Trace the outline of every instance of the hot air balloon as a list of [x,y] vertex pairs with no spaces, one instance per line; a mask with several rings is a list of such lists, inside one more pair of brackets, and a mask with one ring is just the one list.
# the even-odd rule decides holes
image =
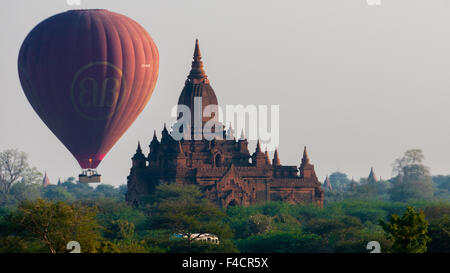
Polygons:
[[18,60],[19,77],[24,92],[32,107],[47,126],[74,156],[83,170],[79,182],[100,182],[100,175],[95,170],[107,153],[131,125],[147,104],[152,94],[158,76],[159,58],[157,47],[145,29],[135,21],[123,15],[106,10],[70,10],[47,18],[32,29],[25,39],[20,50]]

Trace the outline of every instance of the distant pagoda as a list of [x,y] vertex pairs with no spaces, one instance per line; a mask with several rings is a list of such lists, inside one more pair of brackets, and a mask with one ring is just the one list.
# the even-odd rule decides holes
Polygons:
[[372,167],[371,166],[371,170],[369,175],[367,179],[369,183],[374,183],[378,182],[378,180],[374,172],[374,168]]
[[331,182],[328,175],[327,175],[325,179],[323,184],[323,188],[328,191],[332,191],[333,189],[331,183]]
[[51,185],[50,180],[47,175],[47,172],[45,172],[42,184],[42,186],[46,187],[50,185]]

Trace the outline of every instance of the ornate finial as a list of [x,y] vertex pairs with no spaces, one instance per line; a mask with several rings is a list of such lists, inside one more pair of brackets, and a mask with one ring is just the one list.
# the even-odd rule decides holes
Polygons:
[[265,155],[267,164],[270,165],[271,164],[269,154],[267,150],[267,146],[265,149]]
[[143,153],[142,154],[141,144],[140,146],[140,141],[138,141],[138,145],[136,151],[137,152],[133,155],[132,159],[133,161],[136,160],[143,160],[145,161],[146,159]]
[[328,175],[327,175],[325,180],[324,182],[324,186],[326,189],[331,191],[332,189],[331,181],[330,180]]
[[136,153],[142,153],[141,144],[140,146],[140,141],[138,141],[138,145],[137,148]]
[[46,170],[45,172],[42,185],[45,187],[51,184],[49,179],[47,175],[47,174]]
[[194,56],[193,58],[194,60],[195,61],[201,61],[201,54],[199,46],[199,42],[197,38],[195,44]]
[[258,138],[256,149],[256,153],[260,153],[261,151],[260,142]]
[[309,164],[309,160],[310,161],[306,147],[307,146],[304,146],[304,150],[302,160],[302,165]]
[[274,152],[274,156],[272,161],[272,165],[277,166],[281,165],[280,162],[279,156],[277,148],[276,148]]
[[377,182],[378,180],[374,172],[374,168],[372,166],[371,169],[368,179],[369,182]]
[[200,51],[198,39],[196,39],[196,41],[193,59],[192,66],[190,73],[188,77],[189,80],[202,80],[207,79],[207,76],[204,70],[203,65],[201,53]]
[[244,129],[242,129],[240,137],[240,140],[245,140],[245,136]]
[[155,146],[159,145],[159,142],[156,134],[156,130],[154,130],[154,133],[152,141],[150,142],[150,146],[151,150],[155,148]]
[[164,123],[164,127],[162,131],[162,139],[165,139],[168,135],[169,137],[169,134],[167,128],[166,123]]
[[227,139],[235,139],[235,135],[234,134],[235,132],[233,128],[232,127],[231,121],[228,129],[227,132]]

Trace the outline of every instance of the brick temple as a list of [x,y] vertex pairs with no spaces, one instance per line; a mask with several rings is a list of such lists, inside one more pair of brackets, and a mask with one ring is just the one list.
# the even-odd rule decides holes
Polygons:
[[[254,153],[250,154],[248,147],[248,141],[242,133],[239,139],[235,139],[233,130],[223,131],[224,139],[214,139],[210,141],[202,137],[199,141],[194,137],[178,140],[173,139],[165,124],[159,141],[156,135],[156,130],[149,146],[151,150],[146,157],[143,153],[139,143],[132,160],[132,165],[127,183],[128,187],[126,199],[129,204],[138,206],[142,198],[151,194],[156,185],[163,183],[192,184],[197,185],[201,188],[207,198],[221,207],[226,207],[234,205],[249,205],[267,201],[281,201],[296,204],[302,203],[323,206],[324,194],[305,146],[300,166],[286,166],[281,164],[278,151],[275,150],[273,160],[269,159],[268,151],[262,152],[259,140]],[[203,64],[198,42],[196,42],[192,67],[178,101],[178,105],[185,105],[193,109],[194,105],[194,97],[201,97],[203,110],[207,105],[218,106],[216,95],[203,68]],[[219,117],[212,115],[212,117],[202,117],[202,124]],[[197,132],[192,121],[190,133],[194,136]]]

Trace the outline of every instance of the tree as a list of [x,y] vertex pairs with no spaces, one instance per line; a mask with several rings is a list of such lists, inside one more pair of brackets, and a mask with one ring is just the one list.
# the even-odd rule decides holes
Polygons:
[[345,217],[334,218],[336,217],[328,218],[318,218],[310,220],[305,227],[305,232],[312,233],[322,237],[325,242],[327,243],[330,248],[334,248],[336,242],[344,240],[350,235],[357,231],[362,229],[363,226],[359,218],[354,217],[350,216],[343,216]]
[[429,234],[431,241],[428,245],[427,252],[432,253],[450,253],[450,204],[448,203],[445,205],[441,203],[437,203],[439,204],[426,207],[424,211],[426,218],[430,225],[429,228]]
[[118,239],[114,240],[114,243],[117,247],[122,253],[144,253],[148,252],[145,247],[145,243],[144,240],[139,240],[135,232],[135,228],[134,224],[129,222],[125,220],[118,220],[113,222],[113,232],[117,235]]
[[254,235],[247,238],[239,240],[237,243],[239,250],[245,253],[250,253],[254,252],[259,253],[315,253],[323,251],[322,242],[321,238],[317,235],[313,234],[307,234],[287,232],[275,232],[262,235]]
[[365,201],[389,199],[389,197],[387,193],[388,189],[388,184],[386,181],[380,180],[375,183],[373,183],[369,182],[367,178],[362,178],[355,191],[353,195],[353,199],[363,200]]
[[420,149],[410,149],[405,152],[403,157],[396,159],[393,164],[393,171],[394,175],[403,175],[404,167],[409,166],[407,165],[421,164],[425,157],[424,158],[423,151]]
[[[178,252],[189,251],[198,244],[197,240],[200,236],[208,233],[218,235],[220,242],[220,246],[230,246],[226,243],[232,236],[231,230],[228,225],[224,223],[225,214],[218,208],[203,196],[198,187],[189,185],[181,185],[172,184],[157,186],[154,193],[150,198],[152,203],[147,208],[147,212],[150,217],[150,228],[157,230],[165,230],[169,237],[178,236],[184,240],[175,241],[186,245],[181,248],[177,246]],[[209,246],[219,251],[215,245],[211,244],[204,245]]]
[[91,208],[79,205],[79,204],[68,205],[62,202],[52,202],[39,199],[35,201],[25,201],[20,204],[16,210],[8,216],[6,220],[9,224],[10,232],[24,238],[31,240],[37,240],[46,247],[49,252],[54,253],[62,253],[67,252],[66,247],[67,243],[71,241],[77,241],[80,243],[82,252],[96,252],[96,249],[99,245],[101,238],[98,225],[95,218],[95,211]]
[[342,192],[347,191],[351,182],[347,175],[344,173],[338,172],[334,172],[329,176],[330,182],[334,191],[338,191]]
[[257,214],[249,217],[248,222],[248,230],[249,234],[257,234],[255,235],[265,234],[269,232],[273,229],[273,221],[274,217],[261,214]]
[[425,214],[421,211],[417,213],[412,207],[408,206],[405,214],[401,217],[395,214],[390,217],[390,221],[387,223],[381,220],[380,223],[387,235],[393,242],[390,252],[397,253],[424,253],[427,249],[427,245],[431,240],[428,234],[428,223],[425,218]]
[[118,187],[119,193],[123,198],[126,194],[128,190],[128,188],[127,184],[122,184],[124,185],[121,185]]
[[123,197],[118,189],[111,185],[103,184],[101,184],[96,187],[94,191],[100,197],[113,198],[122,199]]
[[398,159],[394,162],[394,166],[393,170],[397,175],[393,180],[393,185],[389,192],[392,201],[407,201],[417,199],[430,199],[433,195],[433,182],[428,167],[422,164],[424,157],[422,151],[418,149],[406,151],[403,157]]
[[43,195],[43,197],[49,200],[54,201],[62,201],[66,202],[71,201],[73,200],[73,196],[63,187],[55,185],[50,185],[42,189]]
[[434,197],[438,199],[443,199],[450,200],[450,175],[445,176],[443,175],[436,175],[438,176],[433,176],[434,189],[435,189],[434,193]]
[[35,200],[41,197],[41,190],[42,186],[38,184],[30,184],[22,181],[17,183],[16,183],[11,187],[10,191],[10,195],[14,197],[14,199],[15,203],[19,203],[26,200]]
[[450,253],[450,217],[447,215],[441,218],[431,221],[430,224],[429,235],[430,233],[431,242],[428,246],[427,252],[434,253]]
[[12,186],[16,183],[21,182],[29,184],[36,183],[42,178],[42,174],[37,171],[36,168],[31,168],[27,161],[27,157],[26,153],[19,151],[15,149],[8,149],[0,152],[0,193],[4,199],[5,195],[9,194]]
[[60,186],[61,187],[67,190],[67,192],[71,194],[74,198],[79,199],[83,199],[90,198],[94,197],[94,188],[88,184],[86,183],[78,183],[74,177],[70,177],[64,181]]

